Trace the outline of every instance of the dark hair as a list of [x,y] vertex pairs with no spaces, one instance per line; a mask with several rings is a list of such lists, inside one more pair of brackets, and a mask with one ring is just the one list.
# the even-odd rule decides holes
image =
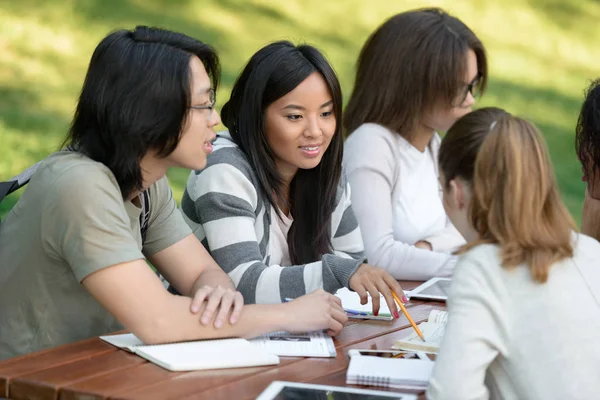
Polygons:
[[493,243],[500,245],[502,265],[507,268],[515,267],[523,263],[527,265],[534,280],[541,283],[546,282],[550,267],[556,262],[573,255],[571,233],[575,225],[561,198],[547,147],[543,136],[533,124],[497,108],[482,108],[460,118],[449,130],[443,140],[439,152],[439,165],[444,177],[447,191],[451,180],[461,178],[470,185],[472,194],[468,212],[469,222],[478,235],[478,239],[465,245],[458,253],[464,252],[482,243]]
[[259,180],[262,191],[272,206],[277,210],[276,198],[282,198],[282,179],[277,169],[274,154],[268,145],[265,133],[265,112],[268,106],[294,89],[312,73],[317,72],[322,75],[332,96],[336,125],[336,130],[330,144],[318,166],[312,169],[299,169],[290,185],[289,205],[294,221],[288,233],[288,239],[290,258],[293,264],[302,264],[312,262],[331,251],[330,224],[341,174],[343,139],[341,130],[342,98],[340,84],[334,71],[325,58],[316,48],[308,45],[295,46],[287,41],[279,41],[266,46],[253,55],[234,85],[230,99],[222,108],[222,119],[233,139],[246,155]]
[[585,94],[585,99],[582,106],[577,123],[576,130],[576,150],[579,158],[583,165],[585,172],[589,179],[590,193],[595,190],[594,186],[599,178],[597,175],[600,170],[600,78],[591,83]]
[[129,197],[133,191],[142,189],[143,181],[140,162],[150,149],[155,150],[160,157],[166,157],[177,147],[191,101],[190,57],[196,56],[202,61],[216,90],[220,74],[218,57],[211,47],[186,35],[161,29],[139,26],[132,30],[119,30],[111,33],[100,42],[93,53],[68,136],[63,143],[108,167],[115,176],[124,198]]
[[347,134],[351,133],[364,123],[377,123],[408,138],[423,113],[440,104],[450,106],[465,83],[464,76],[467,70],[465,56],[469,48],[475,52],[480,77],[477,87],[483,93],[487,84],[487,59],[483,45],[474,33],[461,21],[438,8],[426,8],[400,13],[390,18],[369,37],[362,49],[358,59],[354,90],[345,111],[344,124]]

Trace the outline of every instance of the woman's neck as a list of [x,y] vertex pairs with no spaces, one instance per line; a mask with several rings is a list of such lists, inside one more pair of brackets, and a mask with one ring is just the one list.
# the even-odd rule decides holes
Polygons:
[[426,149],[435,133],[434,129],[420,123],[413,131],[410,137],[411,137],[410,141],[411,145],[421,152],[425,152]]

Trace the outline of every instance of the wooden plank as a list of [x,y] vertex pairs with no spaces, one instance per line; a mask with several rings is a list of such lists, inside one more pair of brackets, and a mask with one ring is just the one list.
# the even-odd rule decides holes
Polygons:
[[98,377],[83,380],[62,389],[59,396],[60,400],[95,400],[106,399],[113,395],[149,386],[184,374],[169,371],[149,362],[145,362],[130,368],[111,373],[105,374]]
[[102,341],[96,337],[70,344],[60,346],[29,354],[13,358],[0,362],[0,396],[9,396],[11,381],[12,379],[21,375],[56,367],[64,364],[98,355],[116,351],[116,348]]
[[137,365],[146,361],[133,354],[123,351],[114,351],[73,362],[23,375],[13,378],[9,391],[9,397],[15,400],[24,399],[54,399],[58,398],[58,394],[61,387],[70,385],[82,380],[91,378]]
[[232,382],[245,379],[252,378],[272,369],[276,369],[293,364],[302,359],[294,357],[281,358],[281,363],[277,366],[238,368],[215,370],[195,371],[186,373],[176,376],[171,376],[166,380],[150,386],[146,386],[136,390],[125,392],[116,392],[109,399],[179,399],[191,394],[197,394],[209,389],[222,385],[226,385]]

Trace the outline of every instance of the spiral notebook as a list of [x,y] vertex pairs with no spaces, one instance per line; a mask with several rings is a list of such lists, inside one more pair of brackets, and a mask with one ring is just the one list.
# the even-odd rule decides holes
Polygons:
[[346,384],[364,385],[386,387],[402,389],[423,389],[427,387],[434,364],[434,362],[428,360],[414,359],[390,358],[385,358],[369,356],[355,356],[350,359],[350,363],[346,375]]
[[100,336],[101,339],[115,346],[136,354],[170,371],[185,371],[247,367],[279,364],[279,357],[268,353],[243,338],[235,338],[195,341],[153,345],[144,345],[134,334],[122,334],[109,336]]

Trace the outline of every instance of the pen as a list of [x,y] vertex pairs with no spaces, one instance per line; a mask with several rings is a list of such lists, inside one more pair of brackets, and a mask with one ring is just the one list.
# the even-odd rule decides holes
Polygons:
[[345,312],[352,315],[366,316],[370,314],[368,313],[350,309],[344,309]]
[[423,335],[421,331],[415,323],[410,315],[402,302],[394,292],[392,290],[392,294],[394,298],[407,318],[411,325],[422,340],[425,341],[424,335]]
[[[344,311],[348,314],[362,316],[373,316],[373,313],[371,312],[367,312],[350,309],[344,308]],[[391,317],[391,314],[387,313],[379,313],[378,316],[381,317]]]

